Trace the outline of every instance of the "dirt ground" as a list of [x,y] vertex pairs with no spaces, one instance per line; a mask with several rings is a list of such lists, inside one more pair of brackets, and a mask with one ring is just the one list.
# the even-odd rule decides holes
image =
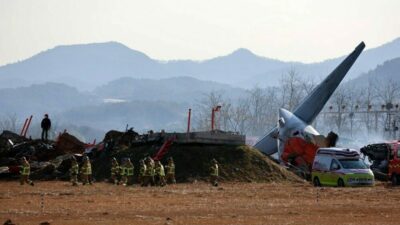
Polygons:
[[21,186],[16,182],[9,182],[1,181],[0,186],[0,225],[8,218],[16,224],[39,224],[46,221],[52,224],[70,225],[85,224],[184,224],[275,224],[361,224],[365,225],[374,224],[400,224],[399,212],[400,208],[400,188],[395,188],[379,183],[375,187],[359,188],[315,188],[307,184],[271,183],[222,183],[218,188],[212,187],[205,183],[179,184],[162,188],[156,187],[143,188],[135,186],[131,187],[116,186],[106,183],[97,183],[92,186],[71,187],[69,183],[59,181],[39,182],[33,187],[29,186]]

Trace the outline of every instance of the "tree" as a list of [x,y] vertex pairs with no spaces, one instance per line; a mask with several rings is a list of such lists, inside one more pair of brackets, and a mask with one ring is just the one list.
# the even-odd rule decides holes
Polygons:
[[250,119],[249,108],[249,101],[245,98],[243,98],[238,100],[238,102],[236,106],[231,108],[231,112],[229,116],[229,120],[231,121],[233,131],[238,132],[242,134],[246,134],[248,129],[248,124],[249,126],[248,120]]
[[365,107],[359,107],[364,109],[366,112],[361,115],[361,121],[365,126],[367,130],[367,134],[369,137],[371,130],[371,118],[370,111],[374,102],[377,98],[376,88],[374,86],[374,82],[372,79],[368,79],[368,83],[367,86],[359,90],[360,94],[360,105],[362,105]]
[[390,79],[390,80],[385,81],[381,80],[376,80],[375,83],[374,87],[376,91],[377,96],[380,100],[386,104],[388,103],[392,103],[396,100],[394,99],[399,99],[400,95],[400,84]]
[[0,119],[0,129],[4,131],[5,130],[11,131],[12,132],[17,133],[17,115],[15,114],[10,114]]
[[299,104],[302,99],[303,95],[301,87],[301,84],[298,72],[293,68],[291,68],[286,75],[285,73],[280,81],[281,85],[280,84],[281,92],[281,107],[282,107],[290,111],[291,111]]
[[333,105],[337,110],[337,114],[334,114],[332,117],[337,128],[339,135],[342,131],[343,125],[346,119],[347,118],[343,116],[343,113],[348,105],[349,101],[350,103],[351,96],[349,93],[348,89],[344,86],[339,86],[335,92],[334,93],[331,99],[331,102]]
[[[193,116],[193,120],[195,121],[197,130],[203,130],[201,131],[210,130],[211,128],[211,118],[212,108],[216,107],[217,105],[221,105],[223,110],[230,103],[224,103],[222,95],[222,93],[220,92],[213,91],[211,92],[203,95],[203,98],[199,100],[195,107],[194,113]],[[219,123],[220,116],[217,116],[217,123]],[[229,116],[224,113],[222,113],[224,117],[225,116]],[[222,118],[223,122],[226,118]]]
[[279,105],[278,101],[279,95],[279,89],[273,87],[262,89],[258,87],[255,87],[249,91],[248,103],[249,111],[249,133],[253,135],[259,135],[263,134],[268,127],[274,126],[278,120],[276,115],[278,111]]

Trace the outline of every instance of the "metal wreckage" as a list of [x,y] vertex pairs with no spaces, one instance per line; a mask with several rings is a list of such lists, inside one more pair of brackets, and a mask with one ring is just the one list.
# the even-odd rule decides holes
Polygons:
[[306,178],[310,179],[312,167],[317,150],[322,147],[334,147],[338,138],[336,134],[332,132],[326,137],[322,135],[317,131],[311,125],[357,59],[365,47],[365,43],[361,42],[352,53],[351,53],[310,93],[292,113],[284,108],[279,109],[279,118],[277,126],[272,129],[253,146],[267,155],[277,154],[278,161],[291,168],[297,173]]

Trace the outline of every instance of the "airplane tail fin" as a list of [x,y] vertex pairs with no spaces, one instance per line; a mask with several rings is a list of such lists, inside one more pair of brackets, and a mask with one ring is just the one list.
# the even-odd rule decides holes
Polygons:
[[313,121],[321,111],[333,93],[339,85],[358,57],[361,53],[365,47],[364,42],[361,42],[350,55],[349,55],[331,72],[329,76],[316,87],[303,101],[294,111],[294,114],[306,123],[310,125]]
[[[364,42],[361,42],[355,49],[355,50],[346,57],[330,74],[330,75],[313,90],[294,111],[294,115],[295,115],[307,124],[311,124],[312,122],[320,112],[324,106],[352,66],[365,47]],[[277,142],[275,138],[276,134],[278,131],[278,127],[276,127],[271,130],[253,146],[266,154],[271,155],[277,152],[278,150]]]

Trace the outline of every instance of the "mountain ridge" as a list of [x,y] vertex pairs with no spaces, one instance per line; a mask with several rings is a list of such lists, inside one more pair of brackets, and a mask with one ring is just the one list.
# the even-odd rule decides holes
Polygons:
[[[0,88],[24,86],[37,83],[52,82],[66,83],[81,90],[92,90],[113,80],[123,77],[158,79],[181,76],[188,76],[203,80],[208,80],[223,83],[242,88],[248,88],[256,85],[261,86],[271,86],[279,84],[282,75],[293,69],[297,70],[299,74],[318,80],[324,77],[332,71],[344,56],[309,64],[298,62],[288,62],[256,55],[248,49],[240,48],[226,55],[200,61],[184,60],[161,61],[153,59],[140,51],[134,50],[118,42],[97,43],[58,46],[40,53],[25,60],[0,67]],[[400,56],[400,37],[383,45],[364,51],[347,76],[351,79],[374,68],[383,62]]]

